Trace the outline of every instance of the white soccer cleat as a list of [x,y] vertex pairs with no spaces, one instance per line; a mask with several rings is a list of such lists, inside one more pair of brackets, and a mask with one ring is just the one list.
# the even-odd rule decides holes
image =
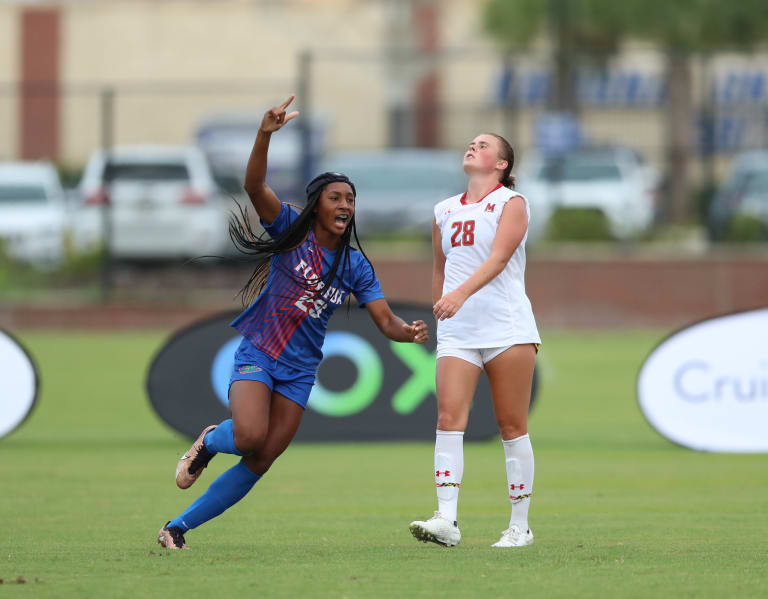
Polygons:
[[456,524],[448,520],[439,512],[435,511],[433,517],[426,521],[414,521],[410,524],[409,528],[413,536],[417,539],[423,542],[432,542],[443,546],[452,547],[458,545],[461,539],[461,534],[459,529]]
[[534,541],[533,535],[530,529],[523,533],[517,525],[512,525],[507,530],[503,531],[500,540],[492,545],[492,547],[520,547],[532,545]]

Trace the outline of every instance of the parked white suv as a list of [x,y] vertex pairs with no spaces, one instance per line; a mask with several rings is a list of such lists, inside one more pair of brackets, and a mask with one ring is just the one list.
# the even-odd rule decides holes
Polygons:
[[570,151],[555,157],[546,158],[536,154],[525,155],[522,167],[518,175],[518,191],[527,197],[532,207],[532,214],[529,235],[532,240],[544,234],[551,216],[557,210],[592,208],[600,211],[604,214],[613,236],[622,239],[639,235],[651,226],[655,217],[655,192],[658,181],[658,174],[644,164],[637,153],[626,147],[587,147]]
[[98,150],[89,159],[79,188],[82,206],[76,219],[80,238],[96,242],[101,236],[101,209],[106,202],[110,202],[112,225],[111,254],[117,258],[136,259],[173,259],[226,254],[230,243],[227,226],[228,205],[224,203],[202,152],[194,147],[146,145],[118,147],[111,151],[108,165],[104,152]]
[[64,241],[68,225],[63,192],[58,173],[52,164],[45,162],[8,162],[0,164],[0,237],[7,252],[14,258],[41,265],[54,265],[62,259]]

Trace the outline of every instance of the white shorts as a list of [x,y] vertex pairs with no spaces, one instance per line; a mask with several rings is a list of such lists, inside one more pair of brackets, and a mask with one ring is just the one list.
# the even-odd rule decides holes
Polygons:
[[[482,369],[484,365],[508,349],[516,344],[491,348],[461,348],[445,347],[438,345],[436,358],[447,357],[456,357],[473,364]],[[537,353],[539,350],[539,343],[532,343]]]
[[473,364],[482,369],[484,365],[511,347],[511,345],[502,347],[490,348],[462,348],[438,347],[437,352],[437,359],[444,357],[456,357]]

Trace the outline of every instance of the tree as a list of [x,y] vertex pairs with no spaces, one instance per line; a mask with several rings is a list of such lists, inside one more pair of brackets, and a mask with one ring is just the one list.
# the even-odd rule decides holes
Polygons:
[[722,48],[748,50],[768,33],[768,5],[758,0],[624,0],[627,11],[626,34],[658,43],[666,55],[667,96],[665,106],[666,135],[665,148],[667,171],[666,197],[670,221],[685,222],[691,218],[691,203],[689,159],[695,148],[693,123],[695,111],[692,89],[692,55],[710,53]]
[[550,108],[561,111],[578,112],[574,78],[579,62],[597,60],[616,51],[619,38],[617,25],[621,22],[620,13],[620,3],[605,2],[600,0],[492,0],[485,5],[484,22],[486,29],[506,51],[511,52],[527,46],[539,35],[546,32],[553,41],[554,86],[549,101]]
[[[568,32],[568,51],[572,56],[597,50],[614,51],[621,40],[630,37],[656,42],[665,53],[667,92],[665,107],[665,151],[667,178],[666,200],[670,219],[682,223],[691,217],[689,159],[694,147],[694,103],[692,91],[691,59],[695,54],[711,52],[724,47],[746,50],[768,36],[768,5],[762,0],[552,0],[548,3],[538,0],[490,0],[485,8],[486,29],[505,46],[515,43],[525,45],[545,28],[548,14],[551,23],[553,11],[565,11],[568,16],[565,28]],[[571,75],[556,74],[557,81],[572,81],[575,65],[572,58],[566,66],[557,64],[557,69],[568,68]],[[562,48],[562,41],[557,37],[556,47]]]

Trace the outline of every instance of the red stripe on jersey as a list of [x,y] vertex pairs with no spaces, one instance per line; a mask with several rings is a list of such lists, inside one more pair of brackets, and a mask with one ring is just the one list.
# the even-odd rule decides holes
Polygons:
[[[291,299],[298,286],[288,275],[284,280],[276,279],[270,287],[266,289],[266,295],[276,299],[273,300],[269,297],[264,298],[264,303],[260,308],[255,310],[250,318],[240,329],[244,331],[251,331],[252,324],[257,320],[261,320],[260,330],[263,332],[265,328],[271,333],[262,336],[260,343],[255,343],[271,356],[271,352],[265,350],[269,347],[271,334],[280,328],[280,311],[284,304]],[[273,301],[277,303],[270,306],[269,304]]]
[[[286,274],[284,279],[280,281],[269,291],[276,301],[268,315],[263,315],[261,330],[266,332],[258,345],[263,351],[272,357],[276,358],[278,338],[290,316],[285,313],[300,296],[303,290],[303,286],[293,280],[290,274]],[[297,251],[296,259],[301,261],[302,257]]]
[[291,314],[284,314],[290,309],[297,298],[288,293],[287,297],[282,298],[279,304],[276,305],[271,315],[276,320],[268,330],[268,334],[263,337],[261,343],[263,351],[275,359],[287,342],[287,340],[282,339],[284,329],[291,321]]
[[468,205],[482,202],[489,195],[502,187],[502,183],[500,183],[490,191],[477,202],[468,203],[466,200],[467,192],[464,192],[460,199],[461,205]]
[[264,303],[260,308],[262,309],[255,309],[249,318],[241,325],[240,329],[244,331],[250,331],[253,324],[257,319],[262,319],[264,321],[271,319],[277,316],[274,310],[268,314],[267,313],[269,298],[268,296],[273,295],[279,298],[279,294],[283,289],[288,287],[287,281],[280,281],[279,279],[274,283],[272,288],[268,288],[264,290]]
[[294,304],[301,296],[304,290],[302,285],[295,283],[291,289],[286,292],[286,297],[282,298],[280,302],[274,309],[273,314],[277,319],[268,334],[264,338],[262,342],[268,354],[275,359],[287,344],[289,338],[285,336],[286,329],[292,326],[294,321],[299,320],[300,322],[305,314]]
[[[277,358],[287,345],[289,340],[301,324],[309,316],[309,311],[313,307],[309,307],[306,311],[297,308],[293,314],[288,314],[287,318],[282,327],[277,327],[277,334],[271,349],[274,353],[273,358]],[[314,250],[314,259],[311,263],[314,273],[319,276],[322,272],[322,260],[324,252],[321,247],[312,240],[311,244]],[[287,310],[295,306],[291,301],[298,298],[290,298],[291,305],[286,306],[281,310]]]

